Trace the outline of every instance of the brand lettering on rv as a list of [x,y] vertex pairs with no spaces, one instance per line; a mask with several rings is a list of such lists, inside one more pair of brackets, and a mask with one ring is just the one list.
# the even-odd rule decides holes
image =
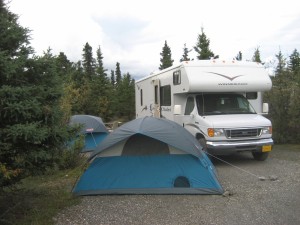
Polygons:
[[[245,75],[239,75],[232,77],[226,76],[226,75],[213,72],[207,72],[209,73],[217,75],[225,78],[231,81],[232,81],[237,78]],[[218,83],[218,85],[223,86],[237,86],[244,85],[248,85],[248,83],[235,82],[233,83]]]
[[223,86],[227,86],[240,85],[248,85],[248,83],[219,83],[217,84]]
[[171,108],[169,107],[161,107],[162,111],[169,112],[171,111]]
[[207,72],[209,73],[217,75],[225,78],[231,81],[233,81],[235,79],[239,77],[240,77],[245,75],[239,75],[232,77],[231,77],[221,74],[213,72]]

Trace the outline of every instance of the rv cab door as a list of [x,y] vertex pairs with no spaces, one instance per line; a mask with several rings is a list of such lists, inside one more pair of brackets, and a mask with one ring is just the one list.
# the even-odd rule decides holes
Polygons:
[[152,104],[152,112],[154,117],[159,118],[161,117],[161,113],[160,100],[160,83],[159,79],[155,79],[157,80],[153,80],[154,96],[154,104]]

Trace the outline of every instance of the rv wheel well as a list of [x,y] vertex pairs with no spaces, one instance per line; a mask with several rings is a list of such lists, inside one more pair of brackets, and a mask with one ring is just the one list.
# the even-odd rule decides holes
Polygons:
[[195,137],[196,137],[197,141],[198,140],[202,138],[204,138],[204,135],[200,133],[197,133]]

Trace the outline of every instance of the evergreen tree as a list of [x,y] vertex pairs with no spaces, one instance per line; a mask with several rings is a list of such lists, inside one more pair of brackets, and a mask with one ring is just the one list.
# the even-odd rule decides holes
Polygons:
[[180,62],[185,61],[190,61],[190,58],[188,57],[188,53],[192,51],[193,50],[189,50],[186,46],[186,42],[184,45],[182,59],[181,57]]
[[71,74],[70,74],[72,82],[74,82],[75,87],[77,88],[81,87],[82,83],[83,85],[84,79],[84,73],[82,65],[82,62],[80,61],[76,62],[78,63],[73,64]]
[[218,56],[215,56],[213,52],[210,49],[210,41],[207,37],[203,30],[205,29],[201,28],[201,34],[198,35],[198,39],[196,45],[195,47],[194,45],[194,49],[198,54],[197,58],[200,60],[214,58],[218,58]]
[[295,49],[292,54],[291,54],[289,58],[290,58],[288,66],[291,71],[295,73],[299,72],[300,68],[300,56],[298,51],[296,50],[298,49]]
[[260,52],[259,47],[257,47],[254,52],[254,54],[252,58],[252,61],[255,62],[261,63],[262,62],[260,56]]
[[115,80],[115,74],[114,70],[111,70],[111,82],[112,86],[114,86],[116,81]]
[[277,66],[275,71],[277,75],[279,75],[284,72],[286,65],[286,60],[283,55],[281,51],[281,49],[277,55],[276,54],[277,61],[277,63],[278,61]]
[[0,85],[0,150],[0,187],[12,184],[18,181],[24,176],[41,172],[55,165],[59,157],[61,147],[68,136],[66,126],[63,120],[63,113],[60,107],[60,99],[62,95],[62,81],[59,72],[60,69],[57,63],[57,59],[53,56],[49,50],[41,57],[30,57],[34,50],[29,45],[29,31],[18,24],[16,15],[8,11],[2,0],[0,0]]
[[69,77],[72,72],[73,68],[72,69],[72,64],[68,59],[66,55],[62,52],[60,52],[58,56],[56,58],[56,63],[58,67],[58,71],[60,75],[65,81],[68,80]]
[[242,52],[240,50],[239,52],[235,58],[237,61],[242,61]]
[[121,82],[122,77],[121,73],[120,64],[118,61],[116,64],[115,76],[116,78],[116,85],[119,86]]
[[117,96],[118,98],[116,91],[117,85],[116,87],[115,71],[113,70],[111,70],[110,86],[111,88],[110,92],[109,105],[109,110],[110,118],[112,119],[116,119],[118,112],[118,101]]
[[91,79],[95,74],[95,59],[93,58],[92,47],[87,43],[86,43],[83,49],[83,58],[82,63],[85,74],[88,79]]
[[96,115],[97,108],[95,104],[91,101],[93,94],[93,85],[95,81],[96,73],[96,61],[93,57],[92,48],[87,42],[83,49],[83,53],[82,55],[83,59],[76,64],[76,72],[72,74],[74,83],[74,88],[80,92],[80,96],[78,96],[77,103],[74,107],[72,111],[76,111],[79,114],[86,114],[98,116]]
[[124,75],[123,76],[121,82],[121,83],[118,90],[119,106],[118,108],[119,116],[120,117],[127,121],[133,119],[135,115],[135,88],[134,83],[135,83],[134,79],[132,79],[130,74],[128,73]]
[[96,67],[97,67],[96,71],[97,75],[101,77],[104,80],[108,79],[107,78],[106,69],[104,69],[103,61],[103,57],[104,58],[102,53],[101,50],[100,46],[99,46],[96,52],[97,56],[96,62],[97,60]]
[[107,79],[106,69],[104,69],[103,62],[103,57],[100,46],[99,46],[97,50],[96,67],[96,75],[98,75],[93,78],[93,81],[91,85],[92,87],[92,95],[91,97],[95,100],[94,104],[95,106],[95,110],[94,115],[98,115],[103,119],[105,120],[109,118],[109,101],[111,88],[110,85],[108,77]]
[[[275,77],[273,80],[273,87],[268,97],[270,102],[270,116],[272,120],[273,128],[274,132],[273,134],[274,140],[278,143],[286,143],[289,141],[289,137],[288,130],[289,130],[288,123],[287,114],[290,103],[290,93],[289,86],[290,84],[288,71],[284,69],[285,60],[282,55],[280,50],[276,57],[279,63],[278,64],[275,73]],[[279,132],[283,130],[286,132]]]
[[159,69],[162,70],[166,68],[171,67],[173,64],[174,60],[172,60],[172,56],[170,47],[167,45],[167,41],[166,40],[163,49],[162,47],[162,52],[160,54],[162,58],[160,60],[161,63]]
[[291,74],[290,79],[289,92],[290,90],[290,103],[289,107],[288,114],[289,132],[292,144],[293,143],[300,143],[300,131],[299,133],[300,126],[299,122],[300,114],[300,59],[298,51],[295,49],[291,55],[289,56],[288,71]]

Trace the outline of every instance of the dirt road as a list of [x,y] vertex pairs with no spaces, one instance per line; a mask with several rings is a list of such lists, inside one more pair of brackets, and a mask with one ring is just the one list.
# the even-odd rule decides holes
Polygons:
[[[82,197],[82,203],[63,211],[54,219],[56,224],[60,225],[73,224],[170,224],[194,224],[238,225],[245,224],[250,225],[254,224],[265,225],[292,225],[300,224],[300,149],[290,150],[288,146],[275,146],[268,159],[263,162],[255,161],[250,154],[242,154],[221,158],[234,165],[232,166],[217,160],[212,160],[218,172],[219,179],[224,189],[228,190],[230,195],[225,197],[218,195],[134,195],[109,196],[98,196]],[[258,179],[264,176],[265,180]]]

